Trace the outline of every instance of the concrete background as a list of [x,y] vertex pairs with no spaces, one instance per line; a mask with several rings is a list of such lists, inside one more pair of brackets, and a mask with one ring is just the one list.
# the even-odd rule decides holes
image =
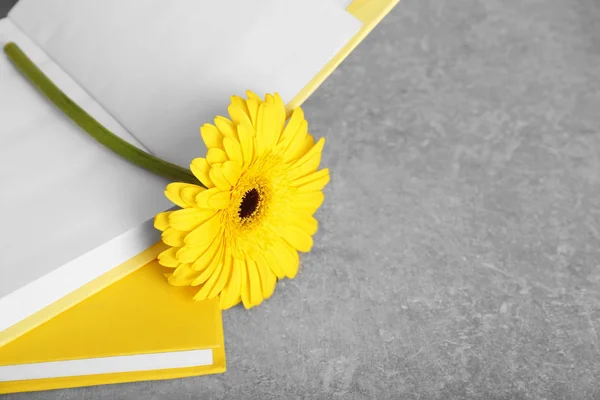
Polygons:
[[[595,0],[403,0],[304,106],[315,135],[328,137],[323,163],[333,169],[325,203],[318,216],[322,224],[313,253],[302,258],[303,268],[296,280],[279,283],[274,297],[256,310],[233,309],[224,314],[228,367],[224,375],[7,396],[6,399],[283,399],[287,398],[344,399],[600,399],[600,3]],[[2,15],[13,1],[0,0]]]

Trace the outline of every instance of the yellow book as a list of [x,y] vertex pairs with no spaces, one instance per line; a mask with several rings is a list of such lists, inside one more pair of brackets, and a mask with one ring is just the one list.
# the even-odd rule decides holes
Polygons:
[[[151,261],[161,250],[163,245],[158,244],[121,263],[46,306],[0,333],[0,349],[0,393],[20,392],[145,380],[164,379],[221,372],[225,371],[225,358],[220,312],[215,301],[199,303],[190,301],[190,288],[175,288],[165,284],[161,266]],[[346,10],[360,22],[360,27],[308,82],[287,99],[287,106],[290,110],[302,104],[400,0],[354,0]],[[96,373],[108,369],[105,359],[124,361],[120,357],[193,352],[195,366],[181,366],[186,357],[178,359],[179,367],[147,369],[153,366],[146,358],[146,370],[134,358],[122,362],[131,370],[117,373]],[[72,374],[68,376],[48,376],[55,362],[63,362],[61,371]],[[29,379],[13,379],[18,373],[27,375]],[[71,371],[80,369],[83,376],[74,376]],[[207,350],[213,354],[209,364],[206,357]],[[113,124],[112,129],[118,131],[119,126]]]
[[165,284],[164,275],[165,269],[153,261],[19,338],[0,348],[0,393],[42,390],[145,380],[164,379],[225,372],[225,357],[221,313],[216,300],[200,302],[190,301],[195,289],[176,287]]

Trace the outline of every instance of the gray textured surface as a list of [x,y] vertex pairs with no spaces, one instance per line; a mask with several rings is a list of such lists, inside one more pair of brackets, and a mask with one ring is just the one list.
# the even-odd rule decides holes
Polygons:
[[600,3],[594,0],[403,0],[304,106],[314,133],[328,138],[324,161],[333,174],[325,205],[318,214],[322,223],[314,251],[303,258],[303,268],[297,280],[280,283],[273,298],[256,310],[234,309],[224,314],[229,371],[223,375],[162,382],[130,384],[11,396],[7,399],[163,399],[395,398],[410,399],[600,399]]

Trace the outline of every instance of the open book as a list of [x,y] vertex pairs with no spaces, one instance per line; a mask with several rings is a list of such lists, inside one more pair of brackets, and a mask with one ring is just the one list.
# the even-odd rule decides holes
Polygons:
[[[131,143],[166,160],[187,168],[194,157],[202,157],[206,150],[199,136],[199,126],[226,112],[229,97],[249,89],[258,93],[279,92],[285,102],[291,102],[361,28],[361,22],[345,10],[342,1],[221,0],[212,2],[189,0],[164,1],[114,0],[84,2],[77,0],[21,0],[4,20],[0,20],[0,45],[13,41],[73,100],[110,130]],[[5,57],[0,57],[0,182],[4,227],[0,242],[0,347],[150,261],[139,255],[159,240],[159,233],[152,227],[152,216],[172,206],[162,194],[167,182],[115,156],[69,121],[24,79]]]

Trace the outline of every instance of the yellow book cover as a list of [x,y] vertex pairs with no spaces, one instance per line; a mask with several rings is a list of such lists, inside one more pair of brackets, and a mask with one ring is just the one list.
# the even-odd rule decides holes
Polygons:
[[10,343],[0,348],[0,394],[25,391],[32,391],[145,380],[174,378],[225,372],[225,357],[221,313],[217,300],[199,302],[189,301],[196,289],[176,287],[165,284],[164,274],[165,269],[153,261]]

